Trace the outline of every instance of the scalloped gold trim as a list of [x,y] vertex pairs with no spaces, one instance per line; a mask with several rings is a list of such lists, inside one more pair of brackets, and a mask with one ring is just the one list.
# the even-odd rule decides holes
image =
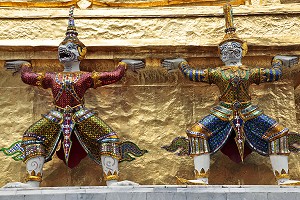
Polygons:
[[118,180],[119,179],[118,172],[116,171],[112,174],[110,170],[108,173],[109,174],[105,174],[104,172],[104,180],[107,181],[114,180]]
[[282,168],[281,172],[280,172],[276,170],[275,171],[274,173],[275,175],[276,180],[283,179],[290,179],[290,177],[288,173],[289,172],[287,172],[283,169]]
[[36,175],[36,173],[34,170],[29,174],[28,175],[27,179],[26,177],[26,182],[31,181],[43,182],[42,181],[42,175],[39,171]]
[[194,171],[195,175],[195,179],[204,178],[208,178],[210,173],[210,172],[209,168],[205,173],[205,171],[203,167],[200,171],[199,173],[199,171],[195,169]]

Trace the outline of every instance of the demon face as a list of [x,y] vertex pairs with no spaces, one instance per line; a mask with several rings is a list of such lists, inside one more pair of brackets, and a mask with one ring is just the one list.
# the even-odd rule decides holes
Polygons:
[[241,61],[243,52],[242,44],[238,42],[234,41],[228,41],[230,42],[226,42],[219,47],[220,49],[220,59],[224,62],[228,63],[229,62],[235,63]]
[[68,42],[64,44],[60,44],[58,48],[58,53],[59,61],[64,64],[70,62],[74,62],[79,61],[79,59],[80,55],[78,49],[78,45],[73,43],[74,42]]

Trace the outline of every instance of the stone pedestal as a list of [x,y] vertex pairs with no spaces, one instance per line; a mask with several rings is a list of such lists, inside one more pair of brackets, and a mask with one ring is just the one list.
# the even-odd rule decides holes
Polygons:
[[241,186],[237,185],[221,185],[199,186],[183,186],[169,185],[151,186],[144,185],[142,186],[134,187],[130,186],[108,187],[91,186],[81,187],[47,187],[35,189],[0,189],[0,200],[41,200],[39,199],[47,200],[78,200],[76,199],[85,200],[201,200],[228,200],[272,200],[291,199],[296,200],[300,199],[300,187],[284,187],[268,185],[245,185]]

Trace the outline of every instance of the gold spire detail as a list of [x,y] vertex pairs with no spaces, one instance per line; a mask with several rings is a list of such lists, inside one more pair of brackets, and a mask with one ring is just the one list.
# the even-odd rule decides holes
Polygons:
[[227,32],[226,30],[230,28],[234,29],[235,32],[235,28],[233,24],[233,19],[232,6],[230,4],[226,4],[223,6],[223,10],[225,17],[225,24],[226,28],[225,32]]
[[242,44],[243,54],[241,55],[245,56],[248,50],[247,43],[240,38],[238,36],[235,31],[236,31],[236,28],[234,27],[233,20],[233,15],[232,6],[228,3],[223,6],[223,10],[225,19],[225,35],[223,39],[219,44],[219,48],[223,43],[230,41],[234,41],[238,42]]

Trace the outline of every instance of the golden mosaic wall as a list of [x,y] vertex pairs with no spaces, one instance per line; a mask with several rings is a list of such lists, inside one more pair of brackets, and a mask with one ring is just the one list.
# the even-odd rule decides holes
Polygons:
[[[208,11],[206,7],[186,7],[139,9],[130,10],[126,9],[107,9],[75,10],[76,21],[80,38],[88,47],[87,60],[82,63],[82,70],[112,70],[120,58],[137,58],[146,60],[146,68],[136,73],[128,71],[125,77],[119,83],[90,91],[86,94],[87,107],[96,109],[101,117],[116,130],[122,139],[135,141],[140,147],[148,149],[149,153],[133,162],[120,164],[121,180],[128,179],[143,184],[176,184],[175,175],[187,178],[193,178],[193,160],[188,157],[178,157],[161,149],[162,145],[168,144],[175,136],[185,136],[185,129],[208,113],[211,106],[217,102],[218,88],[200,83],[195,84],[185,80],[179,72],[169,74],[159,67],[162,58],[181,56],[186,58],[194,66],[218,66],[222,64],[217,55],[216,46],[224,34],[224,21],[221,15],[222,11],[221,7],[213,7]],[[49,91],[28,86],[22,83],[18,74],[14,76],[3,68],[4,60],[19,59],[32,60],[35,71],[51,70],[56,71],[62,69],[56,59],[56,47],[63,38],[67,23],[65,15],[69,12],[65,9],[15,8],[0,8],[0,91],[0,115],[1,139],[0,146],[6,146],[19,139],[24,131],[45,112],[50,109],[52,100]],[[233,9],[237,14],[235,21],[239,35],[249,41],[249,54],[244,58],[243,63],[250,66],[269,66],[272,56],[279,53],[286,54],[299,55],[300,36],[299,15],[300,5],[275,5],[273,6],[243,6]],[[300,113],[299,115],[300,101],[299,78],[300,64],[290,69],[285,69],[284,79],[277,83],[267,84],[252,87],[253,102],[260,105],[266,113],[294,131],[299,132]],[[220,153],[212,155],[210,184],[275,184],[268,158],[254,153],[247,158],[243,164],[236,164]],[[53,160],[45,164],[43,186],[103,185],[101,168],[86,157],[74,170],[68,169],[55,155]],[[0,185],[13,181],[22,181],[25,175],[25,165],[0,155],[0,165],[2,169]],[[300,155],[291,155],[290,168],[292,177],[300,179]],[[21,19],[22,13],[26,18]]]

